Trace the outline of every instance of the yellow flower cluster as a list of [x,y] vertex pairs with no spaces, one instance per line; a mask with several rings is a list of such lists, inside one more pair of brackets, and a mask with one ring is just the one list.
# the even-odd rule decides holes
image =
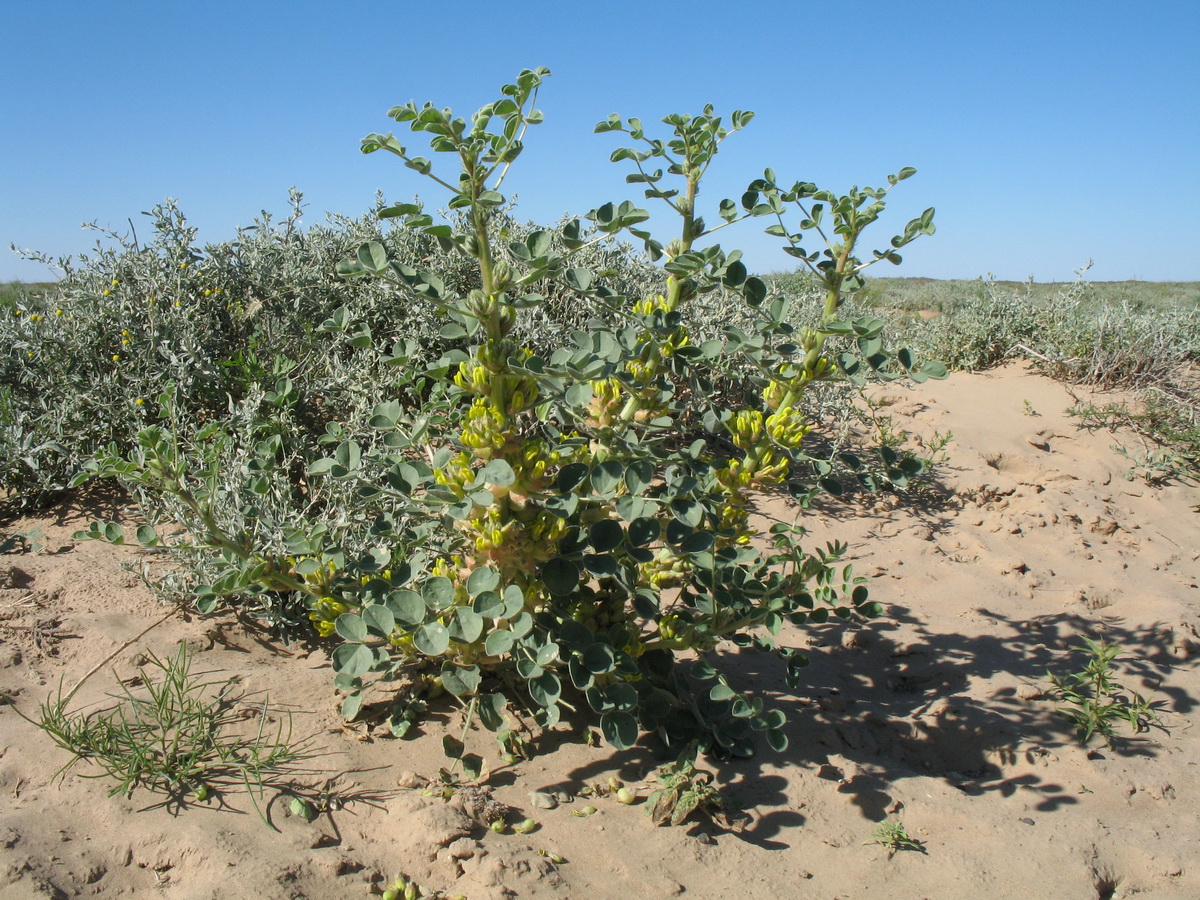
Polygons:
[[762,413],[756,410],[738,410],[727,425],[733,442],[739,449],[747,451],[757,446],[761,443],[763,435],[763,418]]
[[658,550],[651,561],[639,564],[639,570],[644,580],[657,589],[662,590],[679,586],[687,575],[693,570],[693,565],[689,560],[676,556],[669,548],[665,547]]
[[[454,377],[455,384],[463,390],[488,399],[507,415],[517,415],[537,403],[540,393],[536,380],[532,376],[513,374],[504,371],[505,361],[489,359],[488,348],[482,347],[475,358],[461,364],[459,370]],[[517,358],[528,358],[530,351],[524,349]]]
[[796,449],[810,430],[810,426],[806,422],[802,413],[793,407],[789,407],[773,414],[766,419],[766,429],[771,438],[781,446],[791,449]]
[[492,406],[487,399],[481,397],[475,399],[465,415],[461,436],[462,443],[479,459],[490,459],[501,452],[512,436],[507,416]]
[[594,426],[604,428],[610,427],[617,421],[623,401],[622,395],[623,387],[618,379],[610,377],[605,379],[590,382],[593,393],[589,406],[589,419]]
[[[315,571],[301,576],[303,581],[327,595],[313,602],[308,617],[314,624],[315,629],[321,637],[328,637],[334,634],[337,617],[350,610],[348,605],[330,595],[331,589],[337,573],[335,564],[331,560]],[[287,556],[283,561],[290,568],[294,568],[295,560]]]
[[659,311],[666,312],[671,310],[665,296],[661,294],[646,297],[635,302],[633,308],[633,313],[641,315],[650,315]]
[[314,624],[315,629],[321,637],[329,637],[334,633],[336,620],[339,616],[348,611],[348,605],[332,598],[322,598],[314,602],[309,614],[309,618]]

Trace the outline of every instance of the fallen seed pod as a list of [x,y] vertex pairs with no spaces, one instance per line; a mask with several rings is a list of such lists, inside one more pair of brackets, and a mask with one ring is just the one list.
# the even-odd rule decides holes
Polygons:
[[572,811],[572,815],[578,817],[586,817],[595,814],[597,811],[596,807],[589,805],[581,809]]
[[300,797],[292,798],[289,809],[293,814],[307,821],[311,821],[315,818],[317,814],[311,803]]
[[195,800],[199,802],[205,801],[210,796],[210,788],[205,784],[200,784],[195,790],[193,795]]
[[538,823],[531,818],[528,818],[513,827],[514,832],[521,834],[530,834],[538,828]]
[[489,826],[491,831],[497,834],[504,834],[507,829],[507,823],[502,819],[498,819]]
[[622,786],[616,793],[616,798],[621,804],[630,805],[636,802],[637,798],[636,794],[628,788]]

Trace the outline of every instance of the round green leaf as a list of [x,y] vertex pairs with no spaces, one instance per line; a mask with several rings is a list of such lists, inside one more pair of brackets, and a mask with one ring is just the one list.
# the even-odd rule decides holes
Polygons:
[[601,717],[601,730],[607,742],[618,750],[623,750],[633,746],[637,739],[638,729],[636,721],[632,715],[627,712],[619,711],[605,712]]
[[677,519],[672,519],[667,523],[666,532],[666,542],[672,545],[679,545],[694,533],[692,526]]
[[627,486],[631,494],[640,494],[653,482],[654,472],[654,464],[648,460],[637,460],[627,466],[624,477]]
[[490,656],[503,656],[511,650],[516,640],[512,632],[506,629],[499,629],[490,633],[485,641],[484,648],[486,653]]
[[335,623],[336,632],[346,641],[359,642],[366,640],[368,633],[368,629],[361,616],[353,613],[346,613],[339,616]]
[[442,654],[448,649],[450,641],[450,634],[448,629],[437,621],[427,623],[418,628],[414,635],[414,646],[420,652],[429,656],[437,656]]
[[519,614],[524,608],[524,598],[523,593],[520,587],[516,585],[507,585],[503,591],[504,609],[504,617],[508,618],[512,618]]
[[677,498],[670,503],[671,510],[678,520],[694,528],[699,526],[703,518],[703,509],[700,504],[693,500],[686,498]]
[[679,550],[684,553],[691,554],[702,553],[707,551],[712,548],[714,541],[712,533],[707,531],[698,531],[693,533],[680,542],[679,546]]
[[539,666],[549,666],[559,659],[559,646],[555,643],[551,642],[544,645],[538,650],[536,657],[536,661]]
[[603,643],[595,643],[585,649],[581,656],[581,660],[586,669],[593,674],[604,674],[610,672],[615,666],[615,653],[612,647]]
[[631,521],[628,527],[629,542],[632,546],[643,547],[659,539],[661,535],[661,526],[657,519],[649,517],[639,517]]
[[424,621],[426,612],[425,602],[421,595],[411,590],[403,589],[392,592],[386,600],[386,605],[393,613],[396,620],[406,625],[414,626],[420,624]]
[[527,612],[522,612],[510,621],[509,627],[515,638],[519,639],[530,633],[533,629],[534,624],[533,617]]
[[556,486],[559,492],[568,493],[572,491],[582,483],[590,471],[588,465],[581,463],[570,463],[561,469],[556,480]]
[[642,497],[626,494],[617,498],[615,506],[619,516],[626,521],[631,521],[653,512],[656,505]]
[[502,459],[493,459],[481,470],[480,475],[486,483],[502,487],[510,485],[515,481],[515,473],[510,464]]
[[726,684],[722,682],[719,682],[710,689],[709,694],[710,698],[715,701],[722,701],[730,699],[735,696],[735,692]]
[[616,491],[624,475],[624,467],[615,460],[607,460],[591,468],[591,480],[592,486],[596,493],[603,497],[612,496]]
[[593,390],[588,382],[577,382],[567,389],[565,396],[566,401],[569,406],[580,408],[585,408],[591,402],[593,395]]
[[558,677],[552,672],[544,672],[528,683],[530,695],[539,706],[546,708],[556,705],[561,694],[561,683]]
[[467,592],[473,598],[484,591],[493,591],[499,585],[500,575],[495,570],[487,567],[481,567],[474,570],[469,577],[467,583]]
[[455,587],[448,577],[436,576],[428,579],[422,587],[421,593],[428,608],[435,611],[445,609],[453,603],[455,596]]
[[504,602],[495,591],[488,590],[480,593],[474,600],[472,608],[477,614],[493,619],[503,618],[506,614]]
[[460,667],[449,664],[442,666],[441,675],[443,686],[454,695],[459,697],[472,694],[478,690],[482,679],[478,666]]
[[606,694],[617,710],[632,711],[637,708],[639,701],[639,696],[636,688],[631,684],[624,682],[616,682],[606,687]]
[[568,596],[577,589],[580,578],[580,570],[577,564],[571,560],[562,557],[558,557],[548,561],[543,565],[541,573],[543,582],[550,593],[559,596]]
[[395,615],[386,605],[376,604],[364,608],[362,612],[362,619],[368,631],[380,637],[386,637],[390,636],[395,626]]
[[594,523],[589,531],[589,539],[596,553],[606,553],[620,546],[624,539],[624,531],[619,522],[611,519],[603,519]]
[[371,649],[362,643],[346,643],[335,648],[332,655],[332,664],[335,672],[351,677],[360,677],[368,672],[375,661],[375,656]]
[[341,706],[341,713],[344,719],[348,722],[353,721],[357,716],[361,708],[364,699],[363,694],[359,691],[355,691],[346,696],[343,700]]
[[585,554],[582,561],[587,572],[596,577],[615,577],[620,570],[616,558],[610,554]]
[[469,644],[477,640],[482,633],[484,626],[483,617],[472,609],[467,607],[460,607],[455,610],[455,614],[449,627],[450,634],[453,640]]

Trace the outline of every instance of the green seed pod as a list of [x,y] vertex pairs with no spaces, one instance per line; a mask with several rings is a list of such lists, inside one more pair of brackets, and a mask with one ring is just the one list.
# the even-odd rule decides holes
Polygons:
[[589,805],[581,809],[572,811],[572,815],[578,817],[586,817],[595,814],[597,811],[596,807]]
[[616,793],[616,799],[621,803],[625,805],[631,805],[636,802],[637,798],[636,794],[633,791],[626,787],[621,787]]
[[489,826],[491,831],[497,834],[504,834],[507,829],[507,823],[502,819],[498,819]]
[[210,788],[205,784],[200,784],[195,790],[193,795],[195,800],[199,802],[205,801],[210,796]]
[[290,809],[291,813],[307,821],[311,821],[316,818],[317,813],[311,803],[304,799],[299,797],[294,797],[290,804]]
[[528,834],[534,831],[538,828],[538,823],[531,818],[528,818],[513,827],[514,832],[521,834]]
[[389,888],[382,893],[382,900],[400,900],[400,892],[394,888]]
[[410,882],[405,889],[404,894],[404,900],[415,900],[419,895],[425,893],[415,883]]

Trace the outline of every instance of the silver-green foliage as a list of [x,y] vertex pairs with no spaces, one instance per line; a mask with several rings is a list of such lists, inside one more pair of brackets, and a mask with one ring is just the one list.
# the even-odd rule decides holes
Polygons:
[[943,295],[919,306],[936,309],[940,315],[927,321],[908,315],[889,315],[899,339],[946,362],[951,368],[979,370],[1013,359],[1026,359],[1055,377],[1106,388],[1134,388],[1177,385],[1182,370],[1200,359],[1200,306],[1182,303],[1165,306],[1126,299],[1108,303],[1097,287],[1084,280],[1081,272],[1079,281],[1048,293],[1031,284],[1013,290],[990,280],[981,280],[947,295],[948,285],[934,284],[925,290],[940,291]]
[[[0,316],[0,485],[11,504],[33,501],[66,485],[86,458],[113,444],[122,452],[133,446],[139,430],[157,421],[156,399],[167,385],[173,386],[174,416],[186,423],[215,421],[256,391],[294,394],[295,425],[310,443],[333,420],[353,429],[365,423],[381,394],[410,402],[422,385],[396,376],[397,368],[438,357],[462,340],[443,334],[444,322],[436,306],[414,301],[399,316],[392,291],[380,283],[346,281],[336,275],[337,263],[365,240],[380,243],[392,258],[434,267],[456,289],[469,290],[479,278],[461,254],[446,252],[433,237],[411,229],[393,228],[373,213],[357,218],[333,215],[326,223],[301,227],[302,196],[293,190],[289,215],[278,221],[266,212],[231,240],[201,246],[178,206],[169,200],[149,211],[150,241],[101,230],[108,240],[91,255],[53,260],[32,252],[25,255],[58,268],[62,278],[46,289],[12,291]],[[566,333],[600,311],[564,292],[548,295],[546,306],[521,318],[520,332],[533,346],[560,346]],[[622,243],[602,240],[584,258],[621,290],[644,292],[661,282],[661,272]],[[492,223],[498,234],[521,236],[534,228],[501,214]]]

